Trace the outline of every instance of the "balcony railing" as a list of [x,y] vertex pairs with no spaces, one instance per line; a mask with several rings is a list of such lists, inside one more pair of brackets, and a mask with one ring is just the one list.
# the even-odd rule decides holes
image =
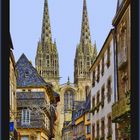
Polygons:
[[128,113],[130,113],[130,95],[126,94],[128,95],[124,98],[115,103],[112,107],[112,120],[113,122],[117,122],[121,121],[121,120],[123,117],[124,116]]
[[118,67],[121,68],[123,67],[121,66],[124,66],[127,62],[127,52],[125,48],[123,51],[122,49],[122,51],[118,53]]

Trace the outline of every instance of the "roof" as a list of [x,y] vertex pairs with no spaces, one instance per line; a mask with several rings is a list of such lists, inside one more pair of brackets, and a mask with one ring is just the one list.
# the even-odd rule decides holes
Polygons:
[[56,100],[56,101],[60,101],[60,95],[56,92],[54,90],[53,95]]
[[125,0],[118,0],[117,3],[117,7],[116,11],[117,13],[119,9],[124,1]]
[[77,106],[76,111],[75,109],[72,113],[72,124],[74,124],[74,121],[80,117],[84,114],[85,106],[85,101],[81,101],[83,102],[79,102]]
[[18,72],[17,79],[17,87],[36,87],[47,86],[51,87],[51,85],[45,82],[43,78],[39,75],[37,71],[32,65],[25,55],[23,53],[17,62],[16,64],[17,74]]
[[104,42],[102,47],[95,60],[91,66],[89,70],[90,72],[97,61],[101,54],[108,40],[111,35],[112,33],[113,35],[114,29],[113,27],[111,30],[110,28],[110,32],[109,32],[107,37]]
[[10,49],[14,49],[12,41],[10,31],[9,33],[9,39]]
[[91,104],[90,99],[90,94],[87,98],[87,99],[85,103],[85,112],[88,112],[90,109],[90,102]]

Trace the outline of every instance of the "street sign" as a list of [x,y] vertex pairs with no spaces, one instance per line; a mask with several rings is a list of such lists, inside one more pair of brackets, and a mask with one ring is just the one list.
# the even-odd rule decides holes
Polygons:
[[14,130],[14,122],[10,122],[10,132],[13,132]]

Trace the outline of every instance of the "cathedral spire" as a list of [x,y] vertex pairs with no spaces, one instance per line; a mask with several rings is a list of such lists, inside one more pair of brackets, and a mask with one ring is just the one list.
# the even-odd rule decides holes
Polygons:
[[42,28],[41,39],[38,44],[36,56],[35,61],[36,68],[39,74],[43,77],[46,82],[49,82],[53,84],[54,85],[58,85],[59,81],[59,59],[57,50],[56,41],[53,42],[52,39],[50,23],[49,13],[48,6],[48,0],[44,0],[44,10],[43,15]]
[[83,0],[83,10],[82,21],[81,32],[81,36],[80,41],[82,44],[83,45],[91,44],[90,32],[89,27],[88,15],[87,10],[86,0]]
[[50,23],[49,13],[48,6],[48,0],[45,0],[44,5],[43,19],[42,26],[42,33],[41,38],[43,43],[46,42],[50,42],[48,43],[52,42],[51,28]]

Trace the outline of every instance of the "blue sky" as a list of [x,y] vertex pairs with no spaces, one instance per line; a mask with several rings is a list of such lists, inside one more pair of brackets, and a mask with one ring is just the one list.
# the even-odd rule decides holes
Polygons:
[[[68,75],[70,77],[70,81],[73,82],[74,61],[76,46],[79,43],[81,30],[82,13],[83,5],[83,0],[48,0],[50,20],[51,24],[52,38],[56,40],[59,56],[60,78],[61,76],[60,82],[61,84],[67,82]],[[10,3],[10,30],[12,38],[14,49],[14,55],[17,62],[22,53],[24,53],[32,63],[35,67],[35,57],[37,48],[37,44],[41,36],[42,20],[43,16],[44,0],[11,0]],[[96,41],[97,47],[98,52],[99,52],[109,32],[112,27],[111,23],[116,11],[117,0],[87,0],[87,6],[89,22],[92,44]]]

